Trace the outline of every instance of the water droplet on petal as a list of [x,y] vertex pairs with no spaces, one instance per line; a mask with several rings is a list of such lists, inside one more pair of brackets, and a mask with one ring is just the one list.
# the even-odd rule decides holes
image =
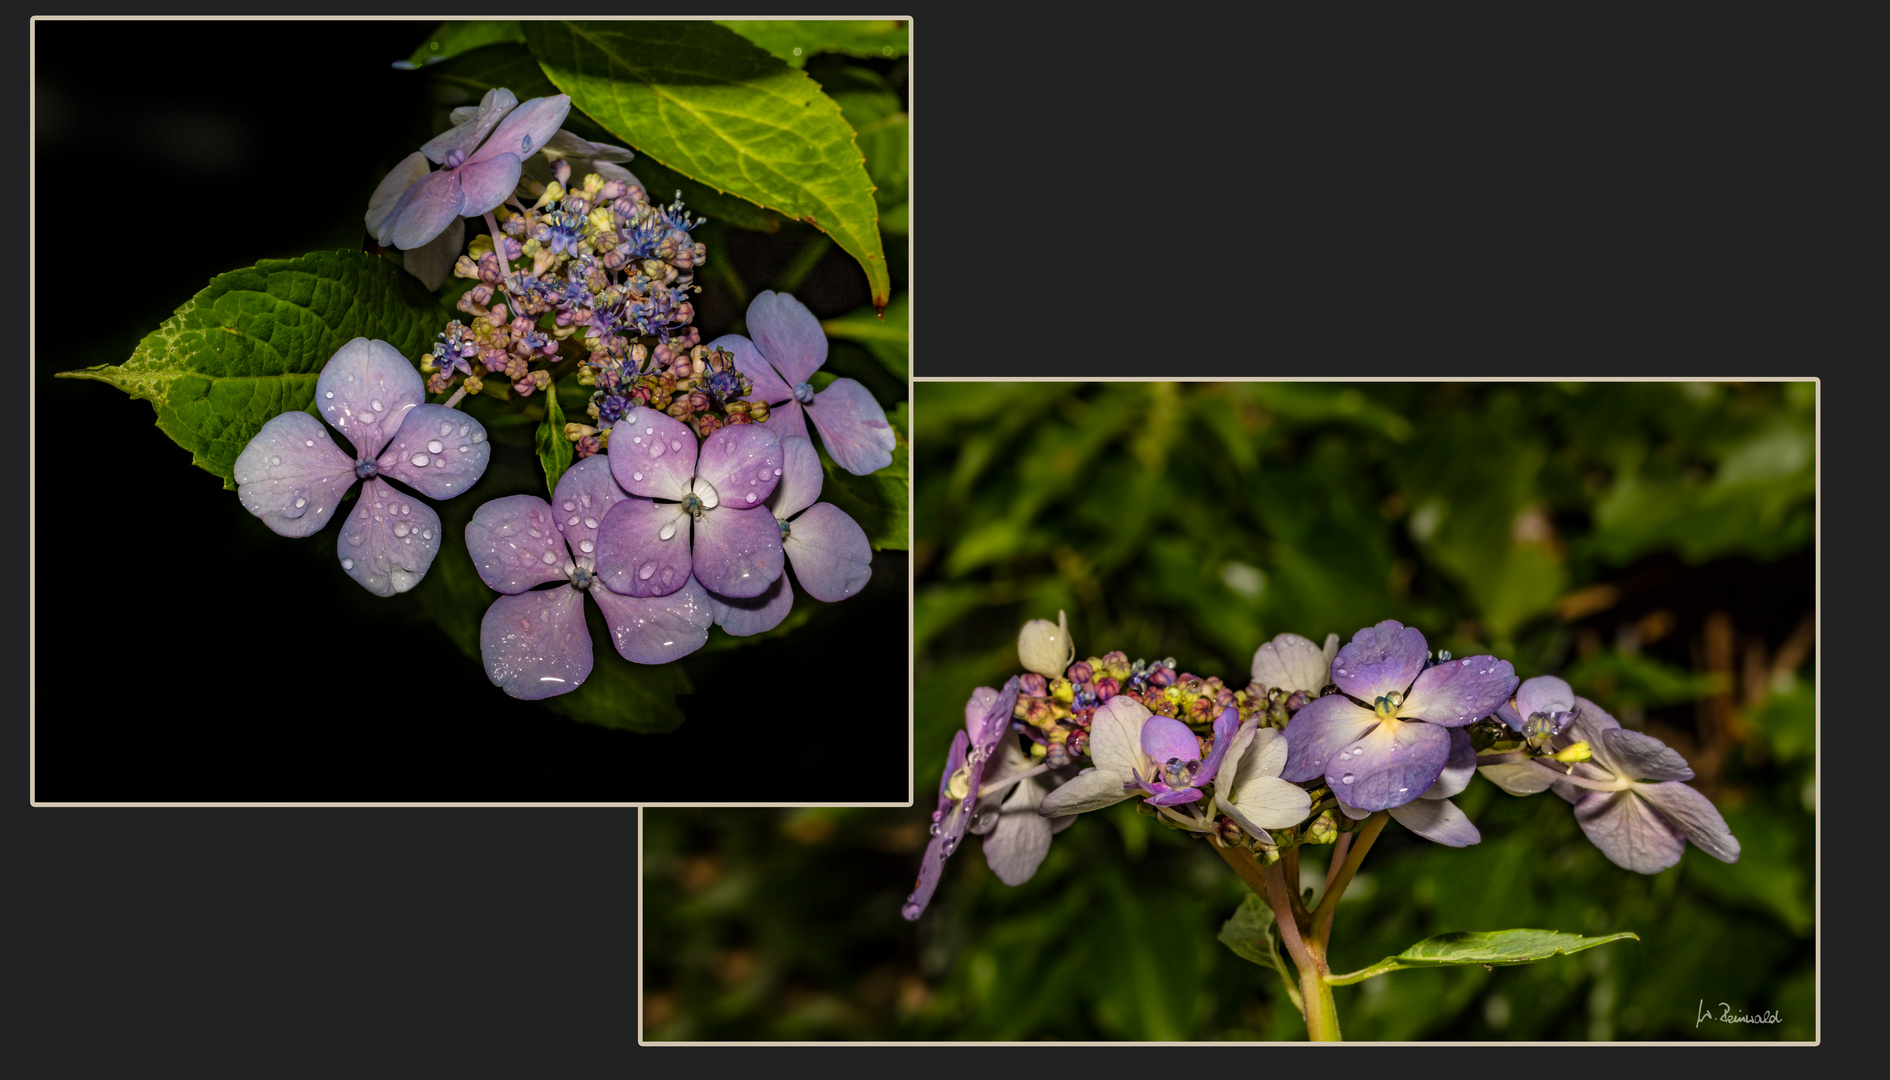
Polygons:
[[682,449],[682,445],[680,441],[676,440],[671,440],[670,447],[672,450],[679,451]]
[[438,454],[442,453],[444,448],[443,443],[436,439],[429,441],[427,448],[432,454]]
[[541,557],[541,561],[547,565],[552,565],[556,563],[556,555],[550,550],[545,550]]
[[464,454],[469,452],[469,447],[465,445],[458,446],[458,453]]
[[659,531],[658,535],[660,540],[669,540],[674,536],[677,530],[676,523],[673,521],[664,525]]
[[414,454],[411,460],[413,465],[423,467],[427,465],[430,460],[426,454]]
[[599,521],[594,517],[586,517],[583,522],[587,528],[594,529],[599,528]]
[[422,530],[422,538],[425,540],[429,540],[433,539],[433,535],[430,529]]
[[773,475],[778,477],[782,475],[782,468],[774,468],[773,471]]
[[355,545],[359,546],[362,542],[362,535],[358,533],[350,536],[350,542]]
[[746,494],[746,501],[750,503],[757,501],[757,493],[751,492]]
[[574,527],[578,525],[580,519],[574,515],[568,519],[567,524],[569,526]]
[[1348,785],[1353,783],[1355,779],[1354,775],[1350,773],[1346,773],[1341,778],[1341,782]]
[[383,403],[378,399],[371,400],[371,408],[376,412],[380,412],[384,411]]
[[[485,433],[481,430],[472,434],[472,441],[475,443],[483,442],[485,438]],[[462,429],[462,434],[464,433],[464,429]]]
[[344,558],[341,563],[345,571],[346,570],[352,570],[355,562],[350,558]]
[[674,571],[672,567],[665,566],[662,571],[662,579],[664,586],[668,586],[672,582],[674,575]]
[[1344,669],[1337,669],[1335,673],[1341,676],[1345,676],[1349,673]]
[[1468,666],[1471,662],[1471,658],[1466,658],[1461,661],[1463,666]]
[[594,545],[591,540],[587,539],[580,542],[579,547],[582,552],[588,554],[594,550]]
[[334,397],[334,393],[331,391],[327,391],[324,395],[326,399],[331,399]]
[[393,532],[396,537],[405,537],[411,529],[406,522],[397,522],[393,528]]
[[644,433],[647,435],[653,434],[653,427],[646,427]]
[[647,580],[654,574],[655,568],[655,564],[646,562],[639,570],[637,575],[640,580]]
[[305,446],[310,447],[314,446],[313,440],[305,440]]
[[643,479],[643,475],[639,472],[633,472],[633,481],[637,481],[639,482]]
[[650,449],[650,457],[653,459],[659,458],[664,453],[664,449],[660,443],[652,442]]

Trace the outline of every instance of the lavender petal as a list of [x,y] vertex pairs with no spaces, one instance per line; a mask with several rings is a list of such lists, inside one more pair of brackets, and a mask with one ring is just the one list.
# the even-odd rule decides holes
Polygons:
[[480,422],[458,410],[435,404],[421,404],[407,413],[378,459],[379,475],[397,480],[434,499],[450,498],[467,490],[482,477],[491,456],[491,445]]
[[1035,777],[1019,782],[1001,805],[999,820],[984,841],[984,853],[988,864],[997,877],[1007,885],[1018,886],[1030,880],[1047,854],[1053,831],[1051,821],[1037,812],[1047,792]]
[[1641,733],[1617,728],[1604,731],[1600,741],[1591,745],[1593,756],[1618,777],[1639,781],[1680,781],[1692,779],[1695,774],[1680,755],[1660,741]]
[[1448,730],[1435,724],[1389,720],[1327,760],[1324,776],[1332,789],[1354,805],[1367,810],[1387,809],[1416,800],[1436,782],[1450,756],[1451,742]]
[[785,468],[778,434],[764,425],[740,424],[722,427],[703,441],[696,467],[697,475],[712,484],[718,494],[721,508],[758,509],[774,490]]
[[1362,629],[1336,654],[1331,667],[1331,680],[1345,693],[1368,703],[1392,692],[1404,693],[1423,670],[1428,655],[1426,641],[1421,633],[1394,620],[1386,620],[1372,627]]
[[593,587],[589,592],[603,612],[617,650],[625,659],[642,664],[667,663],[693,652],[706,643],[713,617],[709,595],[692,577],[682,589],[663,596],[645,598],[620,595],[606,588]]
[[753,388],[752,397],[772,405],[792,399],[792,387],[783,380],[759,349],[750,339],[741,335],[730,334],[719,337],[708,343],[708,348],[725,350],[733,354],[737,370],[748,378]]
[[370,198],[370,205],[364,220],[367,232],[382,244],[387,244],[389,236],[387,226],[400,199],[414,183],[425,177],[432,170],[425,154],[417,151],[397,164],[377,186]]
[[347,436],[357,451],[356,460],[373,458],[391,440],[409,412],[425,402],[424,388],[418,370],[387,342],[358,337],[344,344],[328,361],[317,380],[316,403],[326,421]]
[[747,636],[771,630],[783,621],[792,608],[793,594],[787,576],[783,575],[758,596],[750,598],[732,598],[709,593],[709,600],[715,623],[732,636]]
[[582,612],[582,598],[577,589],[564,587],[501,596],[491,605],[481,622],[481,655],[488,678],[512,697],[535,701],[571,691],[586,679],[592,668],[592,645]]
[[1355,704],[1344,696],[1336,694],[1314,699],[1294,714],[1284,732],[1289,746],[1289,754],[1280,776],[1289,782],[1300,783],[1322,777],[1329,761],[1355,743],[1381,723],[1376,714]]
[[718,508],[706,511],[695,522],[693,545],[693,572],[707,589],[736,599],[757,596],[781,576],[785,563],[778,523],[765,508],[757,512],[732,508],[725,500]]
[[805,411],[820,433],[824,447],[839,466],[856,475],[866,475],[890,465],[897,442],[896,435],[885,419],[884,410],[864,386],[849,378],[839,378],[821,390]]
[[645,407],[632,407],[612,428],[607,458],[613,476],[620,487],[631,495],[680,501],[690,494],[692,481],[697,471],[698,442],[694,432],[680,421],[656,409]]
[[399,492],[377,477],[366,480],[359,497],[344,518],[337,542],[337,554],[346,573],[375,595],[389,596],[408,591],[423,577],[440,548],[442,528],[437,514],[423,501]]
[[483,582],[504,594],[519,594],[548,581],[566,580],[571,562],[565,543],[553,523],[552,509],[543,500],[531,495],[518,495],[488,501],[475,511],[465,530],[467,549]]
[[1679,827],[1633,793],[1585,791],[1574,802],[1575,816],[1584,833],[1607,858],[1623,868],[1645,874],[1657,873],[1678,863],[1684,851],[1685,834]]
[[404,250],[421,247],[436,238],[461,214],[464,201],[458,170],[442,169],[433,172],[410,186],[396,205],[384,226],[393,245]]
[[780,440],[783,474],[775,491],[769,498],[770,505],[777,518],[788,519],[815,503],[819,497],[823,476],[817,452],[806,437],[790,436]]
[[754,342],[786,383],[790,386],[807,381],[826,359],[828,343],[816,317],[799,301],[789,294],[765,290],[752,299],[747,312],[747,325]]
[[1493,713],[1517,688],[1518,680],[1509,661],[1483,655],[1442,662],[1420,672],[1396,714],[1401,718],[1422,720],[1447,727],[1467,725]]
[[1412,832],[1443,845],[1460,848],[1480,842],[1480,834],[1468,817],[1446,798],[1424,799],[1390,808],[1389,815]]
[[352,460],[335,446],[323,424],[305,412],[289,412],[277,416],[265,423],[235,460],[233,471],[242,505],[273,531],[287,537],[303,537],[320,530],[332,516],[342,496],[356,479]]
[[[447,153],[456,149],[470,156],[501,121],[518,103],[512,92],[504,88],[495,88],[487,91],[478,107],[472,111],[472,115],[456,123],[454,127],[423,144],[421,152],[436,164],[444,163]],[[455,118],[466,115],[460,110],[454,110]]]
[[1689,840],[1713,857],[1727,863],[1736,862],[1742,850],[1739,842],[1731,833],[1722,815],[1705,796],[1686,784],[1674,782],[1637,785],[1629,790],[1648,801],[1681,830]]
[[[577,565],[593,571],[597,567],[596,552],[602,520],[612,507],[630,497],[617,483],[612,475],[609,460],[606,455],[586,458],[572,464],[560,479],[553,497],[553,516],[558,530],[563,534]],[[679,531],[686,529],[686,524],[679,524]]]
[[596,569],[599,580],[609,589],[622,595],[644,597],[666,595],[686,586],[692,569],[691,520],[678,504],[631,497],[614,504],[601,518],[596,543]]
[[807,593],[824,602],[836,602],[859,592],[871,578],[872,549],[864,531],[844,512],[828,503],[820,503],[810,508],[791,524],[789,534],[783,541],[784,551]]

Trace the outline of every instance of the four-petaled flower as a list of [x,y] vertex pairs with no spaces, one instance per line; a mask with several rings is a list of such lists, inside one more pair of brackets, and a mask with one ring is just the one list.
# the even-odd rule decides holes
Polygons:
[[726,597],[751,598],[763,593],[783,573],[784,555],[779,523],[765,505],[783,473],[782,450],[776,433],[758,424],[739,424],[720,428],[699,444],[688,426],[654,408],[633,406],[613,427],[607,459],[616,482],[633,497],[617,502],[602,519],[596,565],[605,586],[623,595],[645,597],[666,595],[683,587],[692,574],[708,590]]
[[[1438,779],[1415,800],[1388,808],[1389,815],[1412,832],[1445,846],[1462,847],[1480,842],[1480,833],[1466,815],[1450,801],[1451,797],[1463,791],[1477,771],[1475,750],[1467,731],[1461,728],[1449,729],[1450,744],[1448,760]],[[1337,797],[1340,810],[1355,821],[1369,817],[1370,811],[1351,805],[1342,797]]]
[[1490,714],[1511,695],[1518,681],[1509,662],[1482,655],[1425,666],[1428,653],[1422,633],[1390,619],[1359,631],[1332,661],[1331,678],[1341,692],[1306,703],[1293,717],[1286,730],[1291,751],[1282,776],[1295,784],[1323,776],[1336,797],[1367,812],[1399,806],[1420,798],[1438,780],[1451,756],[1450,728],[1465,726]]
[[966,726],[955,734],[941,778],[938,803],[932,816],[931,839],[922,858],[920,873],[902,909],[905,919],[916,920],[922,914],[937,886],[945,861],[954,853],[971,824],[986,766],[1011,724],[1011,717],[1019,692],[1019,679],[1013,676],[999,692],[983,686],[974,690],[965,708]]
[[[858,592],[871,577],[872,547],[863,529],[841,510],[829,503],[816,503],[823,477],[817,454],[808,439],[791,435],[780,441],[784,472],[773,494],[766,501],[777,523],[785,556],[807,593],[824,602],[836,602]],[[710,602],[717,624],[738,637],[762,632],[778,626],[792,608],[793,592],[784,573],[760,595],[745,600],[710,594]]]
[[1284,733],[1276,729],[1259,727],[1258,717],[1251,717],[1238,730],[1215,784],[1215,806],[1249,834],[1270,845],[1273,841],[1266,829],[1285,828],[1300,823],[1308,816],[1312,802],[1306,789],[1279,779],[1290,749]]
[[[682,588],[655,599],[624,596],[599,586],[594,557],[600,520],[612,506],[629,498],[615,482],[604,459],[592,457],[574,463],[561,477],[550,504],[531,494],[491,500],[476,510],[466,529],[466,542],[483,581],[503,595],[491,605],[481,623],[481,654],[489,679],[514,698],[539,699],[575,690],[593,669],[592,644],[582,609],[586,591],[600,606],[618,652],[633,663],[663,664],[694,651],[706,642],[711,615],[706,591],[691,578]],[[535,588],[550,582],[564,583],[548,590]]]
[[1129,696],[1116,696],[1099,706],[1090,721],[1089,754],[1094,764],[1045,797],[1039,811],[1045,816],[1062,816],[1100,809],[1141,793],[1152,806],[1169,807],[1193,802],[1202,798],[1201,788],[1213,781],[1238,728],[1238,712],[1230,706],[1213,722],[1213,748],[1203,757],[1199,738],[1181,721],[1154,714]]
[[897,441],[882,409],[865,387],[851,378],[838,378],[816,394],[808,380],[827,358],[828,342],[816,317],[792,295],[765,290],[752,300],[746,315],[749,336],[723,335],[708,345],[733,352],[738,369],[752,381],[754,398],[768,402],[772,411],[767,423],[783,435],[807,435],[803,410],[820,433],[823,445],[837,464],[856,475],[865,475],[890,465]]
[[388,342],[355,337],[334,354],[317,379],[315,402],[324,417],[351,440],[357,454],[351,459],[334,445],[322,423],[304,411],[283,413],[264,424],[238,457],[232,470],[242,505],[278,534],[291,537],[309,536],[325,525],[357,478],[365,481],[360,496],[347,515],[336,544],[342,569],[368,590],[384,597],[409,590],[423,577],[439,549],[442,529],[437,514],[421,500],[406,496],[385,481],[394,479],[432,498],[447,498],[465,491],[483,475],[491,453],[482,424],[460,411],[426,403],[419,372]]

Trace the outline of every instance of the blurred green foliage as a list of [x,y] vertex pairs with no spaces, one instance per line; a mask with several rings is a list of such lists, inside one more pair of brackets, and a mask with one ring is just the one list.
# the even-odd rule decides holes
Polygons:
[[[1808,1040],[1815,1037],[1814,384],[1122,383],[918,383],[913,398],[915,711],[914,809],[651,810],[645,812],[645,1036],[652,1039],[1205,1040],[1304,1038],[1277,975],[1216,941],[1246,890],[1206,846],[1119,804],[1061,832],[1036,877],[1017,889],[997,882],[973,837],[947,866],[937,898],[917,925],[897,914],[917,868],[939,769],[970,690],[1016,672],[1015,635],[1024,620],[1067,610],[1080,657],[1116,648],[1244,685],[1253,649],[1283,630],[1323,639],[1391,617],[1423,629],[1432,647],[1507,656],[1523,678],[1549,672],[1684,754],[1744,847],[1736,865],[1689,850],[1680,865],[1650,878],[1614,867],[1589,844],[1558,797],[1512,798],[1479,779],[1456,802],[1481,828],[1481,844],[1453,851],[1388,828],[1337,911],[1333,970],[1357,969],[1439,933],[1533,927],[1595,936],[1631,931],[1640,938],[1524,966],[1401,971],[1334,991],[1348,1040]],[[1698,1021],[1724,1003],[1777,1024]],[[1317,847],[1306,854],[1305,882],[1323,881]]]

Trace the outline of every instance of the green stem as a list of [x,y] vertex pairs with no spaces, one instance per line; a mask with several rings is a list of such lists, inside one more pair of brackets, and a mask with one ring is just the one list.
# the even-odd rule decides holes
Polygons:
[[1301,994],[1309,1041],[1342,1041],[1331,986],[1324,981],[1328,971],[1320,942],[1304,934],[1295,906],[1282,864],[1277,863],[1265,870],[1266,896],[1280,927],[1282,938],[1299,971]]
[[1358,832],[1337,873],[1309,919],[1312,933],[1322,952],[1329,940],[1332,921],[1339,900],[1353,879],[1360,864],[1389,820],[1388,811],[1374,812]]

